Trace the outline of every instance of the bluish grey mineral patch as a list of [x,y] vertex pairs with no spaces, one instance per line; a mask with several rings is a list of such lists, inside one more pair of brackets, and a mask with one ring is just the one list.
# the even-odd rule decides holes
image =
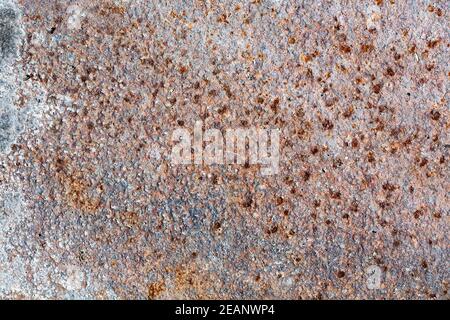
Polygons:
[[15,25],[17,20],[17,13],[13,9],[9,8],[2,8],[0,11],[0,61],[7,59],[16,54],[17,48],[17,33]]
[[14,105],[17,83],[18,70],[16,64],[16,60],[22,32],[19,26],[19,20],[20,14],[15,4],[11,1],[0,1],[0,153],[8,152],[11,145],[15,141],[20,130],[17,122],[18,112]]

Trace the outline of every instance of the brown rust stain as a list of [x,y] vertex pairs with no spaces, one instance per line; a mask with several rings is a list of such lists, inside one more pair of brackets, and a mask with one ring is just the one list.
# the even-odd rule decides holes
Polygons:
[[62,200],[71,208],[80,210],[89,213],[95,213],[99,208],[101,204],[101,200],[90,195],[89,191],[93,191],[94,187],[98,193],[103,193],[103,186],[99,185],[93,186],[86,178],[86,173],[81,170],[75,170],[68,159],[56,156],[53,165],[56,180],[61,187]]
[[76,175],[72,175],[65,178],[62,182],[65,193],[64,194],[68,204],[73,208],[81,210],[85,212],[93,213],[97,211],[100,206],[100,199],[92,198],[88,195],[89,186],[87,182],[80,176]]
[[214,284],[219,284],[218,280],[211,279],[209,272],[205,272],[204,270],[200,270],[196,264],[191,262],[185,264],[181,264],[172,269],[167,271],[173,272],[175,277],[175,286],[174,290],[181,294],[186,294],[191,297],[195,297],[197,299],[212,299],[212,294],[208,292],[216,285]]
[[106,1],[100,9],[99,11],[99,15],[104,16],[108,16],[113,14],[122,16],[125,14],[126,10],[127,9],[123,6],[117,5],[112,1]]
[[153,300],[157,298],[161,295],[161,293],[165,291],[166,288],[165,283],[164,281],[160,281],[152,283],[148,286],[148,290],[147,295],[148,300]]

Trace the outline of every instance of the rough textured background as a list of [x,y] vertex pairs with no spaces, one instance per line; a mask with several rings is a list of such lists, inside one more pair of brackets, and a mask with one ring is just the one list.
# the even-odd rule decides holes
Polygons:
[[[449,271],[449,76],[449,1],[326,1],[254,0],[250,1],[0,0],[0,298],[285,298],[296,299],[371,298],[382,299],[403,298],[448,299]],[[171,166],[171,132],[180,126],[190,128],[201,118],[207,128],[262,126],[282,129],[280,174],[262,177],[257,166]],[[370,267],[377,266],[382,271],[380,289],[368,289]]]

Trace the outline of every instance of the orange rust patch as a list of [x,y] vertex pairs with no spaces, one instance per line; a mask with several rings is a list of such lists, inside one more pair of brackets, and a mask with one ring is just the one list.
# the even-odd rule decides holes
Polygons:
[[112,2],[108,2],[100,9],[99,14],[103,16],[107,16],[113,14],[119,15],[123,16],[124,15],[126,11],[125,7],[116,5]]
[[187,265],[185,264],[177,266],[173,271],[175,274],[175,290],[181,294],[189,292],[194,294],[197,299],[211,299],[211,294],[207,291],[218,282],[214,280],[207,276],[209,274],[197,269],[197,266],[191,263]]
[[430,40],[427,45],[430,49],[433,49],[437,47],[440,43],[441,42],[440,39],[435,39],[437,40]]
[[373,51],[374,50],[374,46],[371,44],[361,44],[361,52],[364,53],[368,53]]
[[345,44],[341,44],[339,48],[342,53],[347,53],[345,54],[351,53],[352,50],[351,47]]
[[139,222],[139,217],[137,213],[133,212],[125,212],[120,214],[120,219],[126,226],[130,228],[137,225]]
[[100,200],[91,198],[88,195],[88,189],[89,187],[86,181],[80,177],[76,176],[71,176],[63,181],[65,193],[65,197],[67,200],[68,204],[74,208],[84,211],[92,213],[98,209],[100,205]]
[[165,289],[166,288],[165,285],[164,281],[158,281],[160,282],[151,283],[148,287],[148,291],[147,296],[148,300],[152,300],[157,298]]
[[181,74],[185,74],[188,70],[189,69],[185,66],[180,66],[179,71]]
[[[72,208],[81,210],[86,212],[93,213],[100,207],[100,199],[92,198],[89,194],[89,190],[91,186],[85,178],[83,172],[77,171],[71,174],[71,166],[68,160],[57,157],[54,164],[57,180],[62,187],[63,201],[67,203]],[[103,191],[103,187],[99,186],[96,190]]]

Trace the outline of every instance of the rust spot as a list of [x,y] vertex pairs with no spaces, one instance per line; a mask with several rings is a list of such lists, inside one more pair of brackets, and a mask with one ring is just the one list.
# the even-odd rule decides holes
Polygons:
[[325,105],[328,107],[332,107],[338,100],[337,98],[332,98],[334,99],[330,99],[326,100]]
[[351,53],[352,50],[351,47],[345,44],[341,44],[339,47],[339,48],[341,52],[346,54]]
[[77,175],[65,176],[67,177],[62,178],[62,183],[64,184],[65,196],[67,200],[68,204],[74,208],[87,212],[93,213],[98,209],[100,205],[100,199],[91,198],[88,193],[89,186],[86,180],[81,177]]
[[197,299],[204,299],[211,298],[209,293],[207,291],[210,286],[212,286],[212,283],[208,273],[202,272],[194,265],[180,265],[174,270],[175,274],[175,290],[179,292],[184,292],[189,291],[193,293]]
[[341,200],[341,192],[337,191],[334,191],[330,190],[329,193],[330,193],[330,197],[333,199],[339,200],[340,198]]
[[303,62],[307,63],[311,61],[313,58],[311,55],[306,55],[302,54],[301,59],[302,57]]
[[344,111],[343,116],[346,118],[348,118],[352,116],[354,112],[354,110],[353,106],[350,106]]
[[130,228],[137,225],[139,222],[139,217],[137,213],[133,212],[125,212],[121,214],[120,213],[120,218],[123,223],[128,227]]
[[186,66],[181,66],[179,67],[179,71],[181,74],[185,74],[188,70]]
[[427,48],[433,49],[437,47],[440,44],[441,40],[439,39],[435,39],[437,40],[432,40],[428,41],[427,46],[429,47]]
[[438,121],[439,120],[441,115],[439,111],[435,110],[432,110],[430,113],[431,118],[436,121]]
[[360,49],[362,53],[369,53],[373,51],[374,50],[374,46],[371,44],[361,44],[361,45]]
[[222,106],[222,107],[218,109],[218,113],[221,115],[223,115],[228,111],[228,107],[226,106]]
[[225,23],[228,24],[229,22],[227,18],[227,15],[225,14],[220,15],[217,19],[217,22],[221,23]]
[[423,214],[423,211],[421,209],[417,209],[413,214],[413,215],[415,219],[419,219]]
[[434,68],[435,67],[434,64],[430,64],[426,66],[427,71],[432,71]]
[[201,100],[201,96],[197,94],[193,96],[193,101],[195,104],[199,104],[200,100]]
[[333,161],[333,168],[336,169],[340,167],[340,165],[341,167],[343,163],[341,159],[339,158],[335,159]]
[[126,11],[125,7],[121,6],[117,6],[112,4],[108,4],[103,8],[100,9],[99,14],[103,16],[114,14],[123,16],[124,15]]
[[276,202],[276,203],[278,206],[283,204],[284,200],[281,196],[279,197],[277,197]]
[[419,85],[424,85],[427,81],[428,83],[428,80],[424,78],[420,78],[418,82]]
[[333,129],[334,125],[333,124],[330,120],[326,119],[322,121],[322,125],[325,130],[329,130]]
[[271,105],[271,108],[274,113],[277,113],[278,111],[279,104],[280,102],[279,98],[276,98]]
[[386,75],[387,75],[391,77],[395,75],[395,73],[391,67],[388,67],[386,70]]
[[429,161],[425,158],[422,158],[419,164],[421,168],[422,167],[425,166],[428,162]]
[[213,232],[216,233],[220,233],[222,229],[222,225],[220,221],[217,221],[213,223],[212,228]]
[[253,200],[251,195],[246,195],[245,199],[242,205],[242,206],[246,208],[250,208],[252,206]]
[[159,281],[161,282],[151,283],[148,287],[148,291],[147,296],[148,300],[152,300],[158,297],[165,289],[165,284],[163,281]]
[[387,182],[382,185],[383,190],[387,191],[391,191],[391,192],[396,190],[397,188],[398,187],[394,185],[389,183],[390,182]]
[[358,202],[354,200],[350,205],[349,209],[351,210],[349,211],[356,212],[357,212],[359,207],[358,203],[356,203]]
[[57,173],[58,171],[58,173],[63,171],[64,170],[66,165],[66,161],[60,158],[57,158],[55,162],[55,168]]
[[386,201],[382,201],[377,204],[383,209],[385,209],[389,207],[390,205],[390,203]]
[[310,179],[311,175],[312,174],[308,171],[304,171],[303,174],[303,180],[306,182]]
[[278,229],[278,227],[279,226],[275,225],[273,226],[265,232],[269,235],[272,234],[277,233]]
[[380,93],[382,88],[382,84],[378,83],[378,84],[373,85],[372,90],[375,94],[379,94]]

